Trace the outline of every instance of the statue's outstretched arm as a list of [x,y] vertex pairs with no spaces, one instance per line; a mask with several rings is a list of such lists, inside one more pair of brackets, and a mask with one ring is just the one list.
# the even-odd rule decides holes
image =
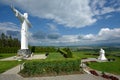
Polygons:
[[13,7],[15,6],[11,6],[13,12],[15,13],[16,17],[18,17],[18,18],[22,23],[24,19],[24,17],[18,10]]

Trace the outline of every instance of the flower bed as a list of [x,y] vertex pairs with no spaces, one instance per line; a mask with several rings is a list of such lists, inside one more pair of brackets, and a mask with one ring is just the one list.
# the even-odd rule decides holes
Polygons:
[[118,78],[114,76],[111,76],[104,74],[103,73],[102,77],[107,79],[116,80],[120,80]]
[[90,73],[96,76],[99,76],[97,72],[93,70],[90,70]]

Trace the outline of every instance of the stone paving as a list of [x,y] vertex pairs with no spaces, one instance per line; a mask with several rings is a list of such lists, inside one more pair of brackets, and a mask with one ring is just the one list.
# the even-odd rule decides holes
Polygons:
[[34,77],[24,78],[17,74],[1,74],[0,76],[0,80],[108,80],[100,77],[99,77],[88,74],[79,74],[69,75],[57,76],[43,77]]

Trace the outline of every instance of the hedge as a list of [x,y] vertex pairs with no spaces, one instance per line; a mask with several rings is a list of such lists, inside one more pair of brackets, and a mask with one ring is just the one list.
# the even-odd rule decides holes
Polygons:
[[29,61],[24,64],[24,69],[20,72],[24,75],[31,76],[47,74],[51,73],[54,74],[67,73],[71,73],[76,71],[80,71],[80,66],[79,68],[80,63],[80,59],[70,58],[69,59],[57,60],[41,60],[37,61],[39,60],[35,61],[37,60],[33,61]]

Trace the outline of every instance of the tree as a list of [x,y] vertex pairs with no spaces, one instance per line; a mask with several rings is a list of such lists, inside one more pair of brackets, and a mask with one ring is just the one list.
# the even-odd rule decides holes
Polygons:
[[35,52],[35,46],[32,46],[32,47],[31,51],[34,52]]
[[8,36],[3,33],[0,35],[0,47],[20,47],[20,40],[19,42],[18,38],[12,38],[11,34],[10,36]]

